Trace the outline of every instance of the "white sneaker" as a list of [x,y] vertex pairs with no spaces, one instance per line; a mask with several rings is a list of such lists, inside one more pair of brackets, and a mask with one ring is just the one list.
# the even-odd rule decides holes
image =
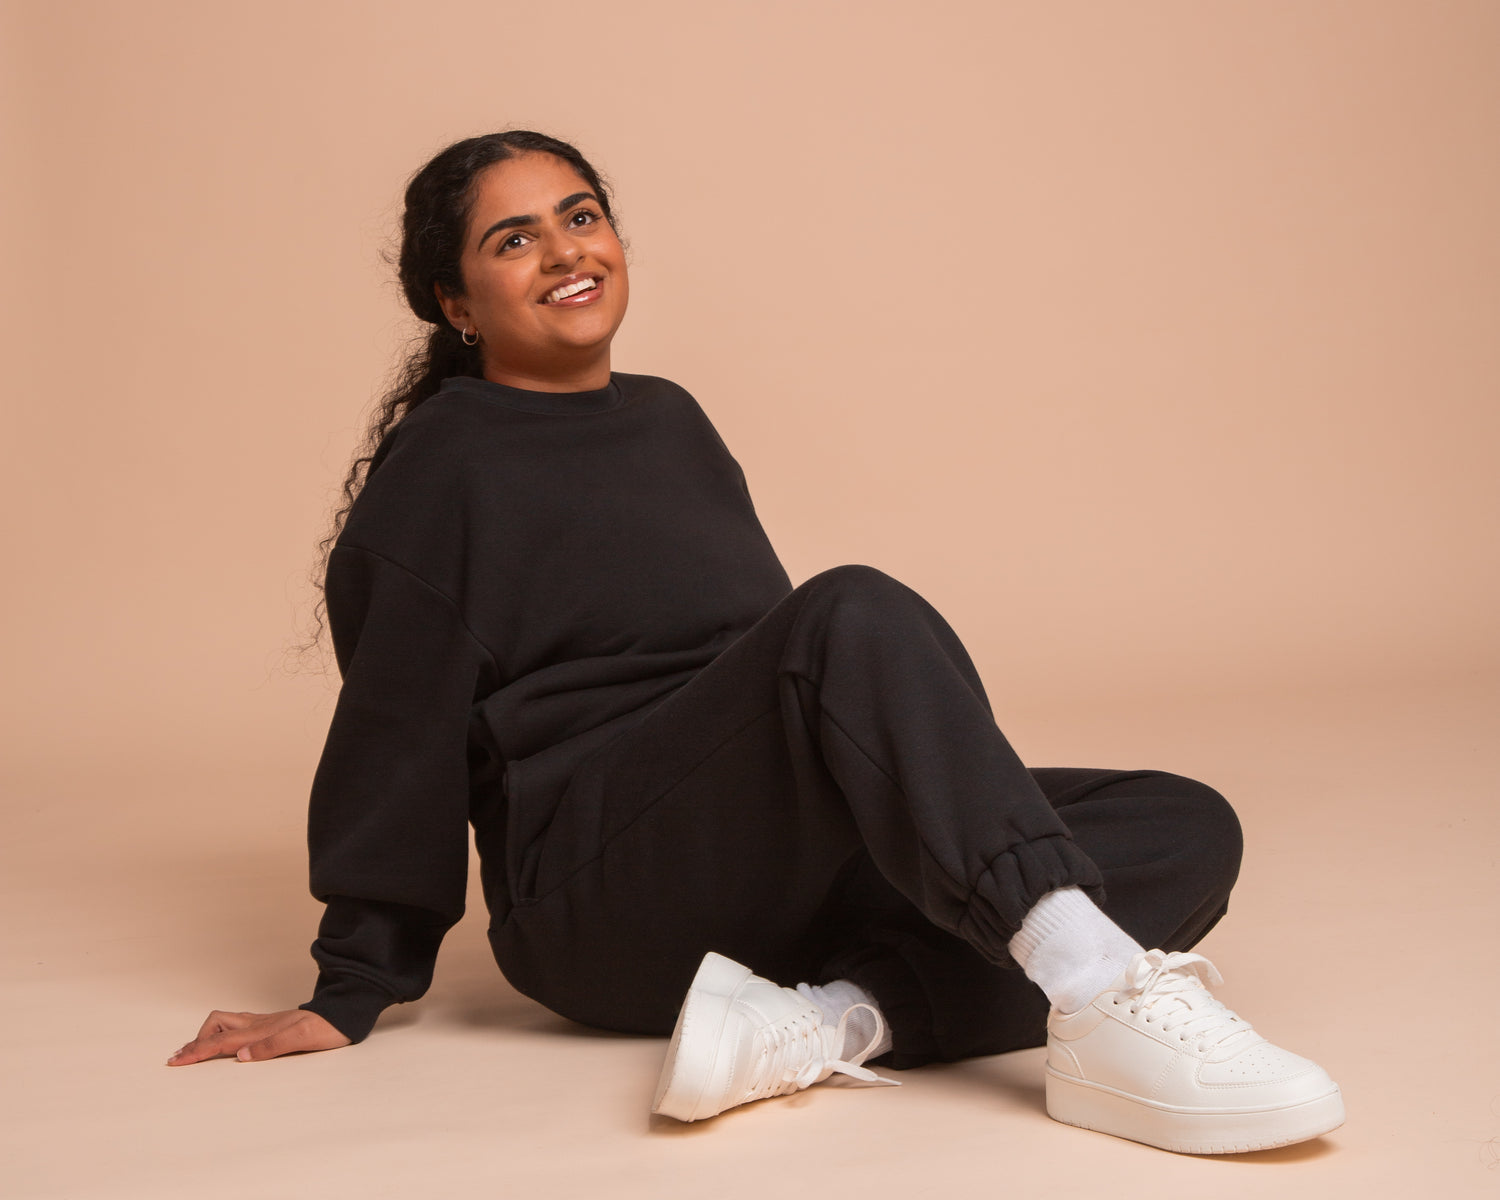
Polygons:
[[[869,1004],[855,1004],[834,1027],[824,1023],[824,1013],[806,996],[753,975],[750,969],[710,951],[702,961],[679,1014],[651,1110],[686,1122],[712,1117],[732,1107],[761,1098],[794,1092],[840,1073],[873,1083],[896,1084],[860,1066],[885,1030],[880,1012]],[[846,1056],[845,1035],[850,1015],[861,1009],[874,1016],[875,1034],[860,1051]]]
[[1060,1121],[1178,1152],[1198,1154],[1233,1153],[1272,1148],[1316,1137],[1340,1126],[1346,1117],[1339,1088],[1319,1065],[1274,1046],[1208,992],[1205,984],[1223,982],[1214,967],[1202,955],[1153,950],[1134,956],[1118,984],[1075,1013],[1051,1012],[1048,1023],[1046,1097],[1048,1114]]

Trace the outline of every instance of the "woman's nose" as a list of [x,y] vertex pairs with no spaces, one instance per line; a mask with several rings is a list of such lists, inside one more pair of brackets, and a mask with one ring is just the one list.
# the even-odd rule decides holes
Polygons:
[[560,266],[569,268],[581,258],[582,250],[575,241],[563,233],[554,231],[544,236],[544,263],[550,270]]

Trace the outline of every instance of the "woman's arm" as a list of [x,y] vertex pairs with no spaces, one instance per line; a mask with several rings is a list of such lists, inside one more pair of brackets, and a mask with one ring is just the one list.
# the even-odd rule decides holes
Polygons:
[[382,553],[343,544],[330,555],[327,595],[329,620],[343,684],[310,794],[308,833],[311,892],[327,905],[312,952],[320,970],[314,997],[305,1005],[355,1042],[365,1038],[381,1009],[425,994],[442,937],[464,912],[469,850],[469,731],[473,704],[495,686],[493,662],[446,593]]
[[364,1040],[383,1008],[426,993],[442,937],[463,913],[468,859],[468,728],[473,703],[493,685],[494,662],[468,629],[456,605],[443,592],[383,554],[343,544],[329,556],[328,617],[343,684],[313,784],[309,809],[310,890],[327,905],[312,950],[320,971],[313,996],[302,1008],[273,1013],[212,1012],[196,1038],[168,1061],[177,1066],[234,1053],[250,1061],[294,1051],[328,1049]]

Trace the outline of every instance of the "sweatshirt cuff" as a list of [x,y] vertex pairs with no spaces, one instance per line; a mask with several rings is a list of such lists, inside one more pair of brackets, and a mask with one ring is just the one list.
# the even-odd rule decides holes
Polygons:
[[382,1011],[396,1001],[388,994],[359,980],[346,979],[327,983],[320,981],[316,987],[313,999],[298,1007],[322,1017],[339,1032],[355,1043],[363,1041],[371,1031]]

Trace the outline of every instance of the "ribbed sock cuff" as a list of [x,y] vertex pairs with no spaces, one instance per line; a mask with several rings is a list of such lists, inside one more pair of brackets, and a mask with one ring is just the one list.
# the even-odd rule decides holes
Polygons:
[[1030,909],[1009,944],[1009,952],[1029,977],[1040,986],[1053,1006],[1064,1012],[1078,1011],[1118,978],[1134,955],[1143,949],[1075,886],[1049,892]]

